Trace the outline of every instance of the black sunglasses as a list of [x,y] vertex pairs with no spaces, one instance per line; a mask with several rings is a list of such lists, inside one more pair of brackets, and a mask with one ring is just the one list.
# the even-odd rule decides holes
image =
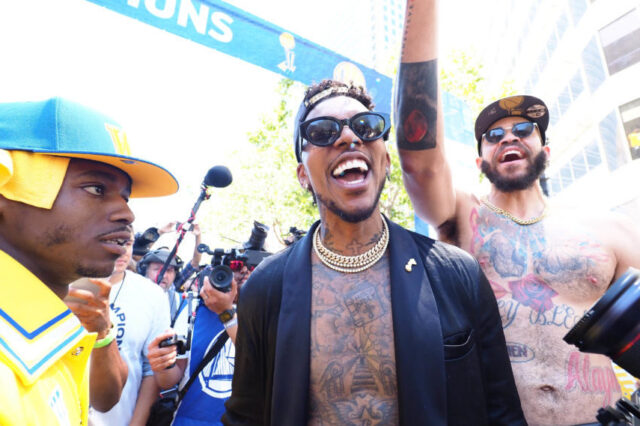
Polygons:
[[533,132],[533,130],[537,127],[537,123],[527,121],[519,123],[513,125],[510,129],[508,128],[497,127],[490,130],[483,134],[483,138],[490,143],[498,143],[505,137],[507,130],[511,130],[511,133],[515,136],[519,138],[524,138],[530,136]]
[[317,146],[329,146],[339,139],[344,126],[348,126],[361,140],[366,142],[373,141],[386,136],[391,126],[389,114],[384,113],[367,111],[356,114],[349,119],[340,120],[334,117],[318,117],[305,121],[300,124],[300,134],[302,138]]

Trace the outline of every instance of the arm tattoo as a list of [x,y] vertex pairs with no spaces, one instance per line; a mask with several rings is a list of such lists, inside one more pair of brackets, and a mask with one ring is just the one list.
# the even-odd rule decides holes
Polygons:
[[436,142],[438,102],[437,97],[438,82],[437,59],[416,63],[404,63],[400,64],[396,104],[396,117],[397,143],[399,148],[409,150],[422,150],[435,148]]
[[414,8],[413,0],[409,0],[407,3],[407,6],[405,22],[405,27],[403,35],[402,46],[401,53],[404,54],[405,46],[407,40],[407,36],[409,29],[411,25],[411,21],[413,13],[413,6]]

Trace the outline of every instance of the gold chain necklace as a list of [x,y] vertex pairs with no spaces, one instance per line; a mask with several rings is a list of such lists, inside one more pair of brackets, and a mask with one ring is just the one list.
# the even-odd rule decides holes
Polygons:
[[487,197],[481,198],[482,203],[486,205],[489,209],[496,213],[504,216],[508,218],[514,222],[520,225],[529,225],[534,224],[542,220],[546,216],[547,212],[547,207],[546,202],[542,212],[539,216],[532,218],[524,220],[516,217],[509,212],[496,206],[488,201]]
[[347,256],[338,254],[330,250],[323,245],[319,234],[320,226],[316,228],[313,239],[313,247],[315,252],[323,263],[328,267],[339,272],[348,273],[355,273],[363,271],[369,268],[379,261],[384,254],[387,248],[389,240],[389,234],[388,227],[384,218],[382,218],[383,228],[382,234],[379,240],[373,247],[364,253],[354,256]]

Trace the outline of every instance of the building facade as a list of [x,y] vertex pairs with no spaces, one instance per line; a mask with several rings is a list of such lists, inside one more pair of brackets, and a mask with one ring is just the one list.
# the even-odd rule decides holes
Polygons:
[[550,196],[568,204],[621,211],[636,219],[640,217],[640,161],[636,161],[640,156],[640,4],[639,0],[545,0],[533,1],[505,0],[508,10],[502,21],[490,26],[492,45],[484,51],[485,64],[490,66],[493,87],[497,88],[502,80],[512,79],[519,93],[533,94],[545,100],[550,110],[549,145],[551,149],[551,160],[547,173]]

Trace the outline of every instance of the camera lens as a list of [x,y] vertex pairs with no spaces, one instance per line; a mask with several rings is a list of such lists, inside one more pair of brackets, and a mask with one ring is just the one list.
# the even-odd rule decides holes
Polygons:
[[250,237],[248,241],[244,243],[244,248],[254,250],[263,250],[269,227],[254,220],[254,226],[251,233]]
[[233,277],[233,272],[228,266],[224,265],[218,265],[213,267],[209,274],[209,280],[212,286],[217,290],[225,293],[231,291],[231,284]]
[[640,322],[637,314],[640,310],[640,271],[630,267],[607,291],[596,303],[564,337],[565,342],[576,346],[583,352],[603,354],[611,358],[618,365],[636,377],[640,377]]

